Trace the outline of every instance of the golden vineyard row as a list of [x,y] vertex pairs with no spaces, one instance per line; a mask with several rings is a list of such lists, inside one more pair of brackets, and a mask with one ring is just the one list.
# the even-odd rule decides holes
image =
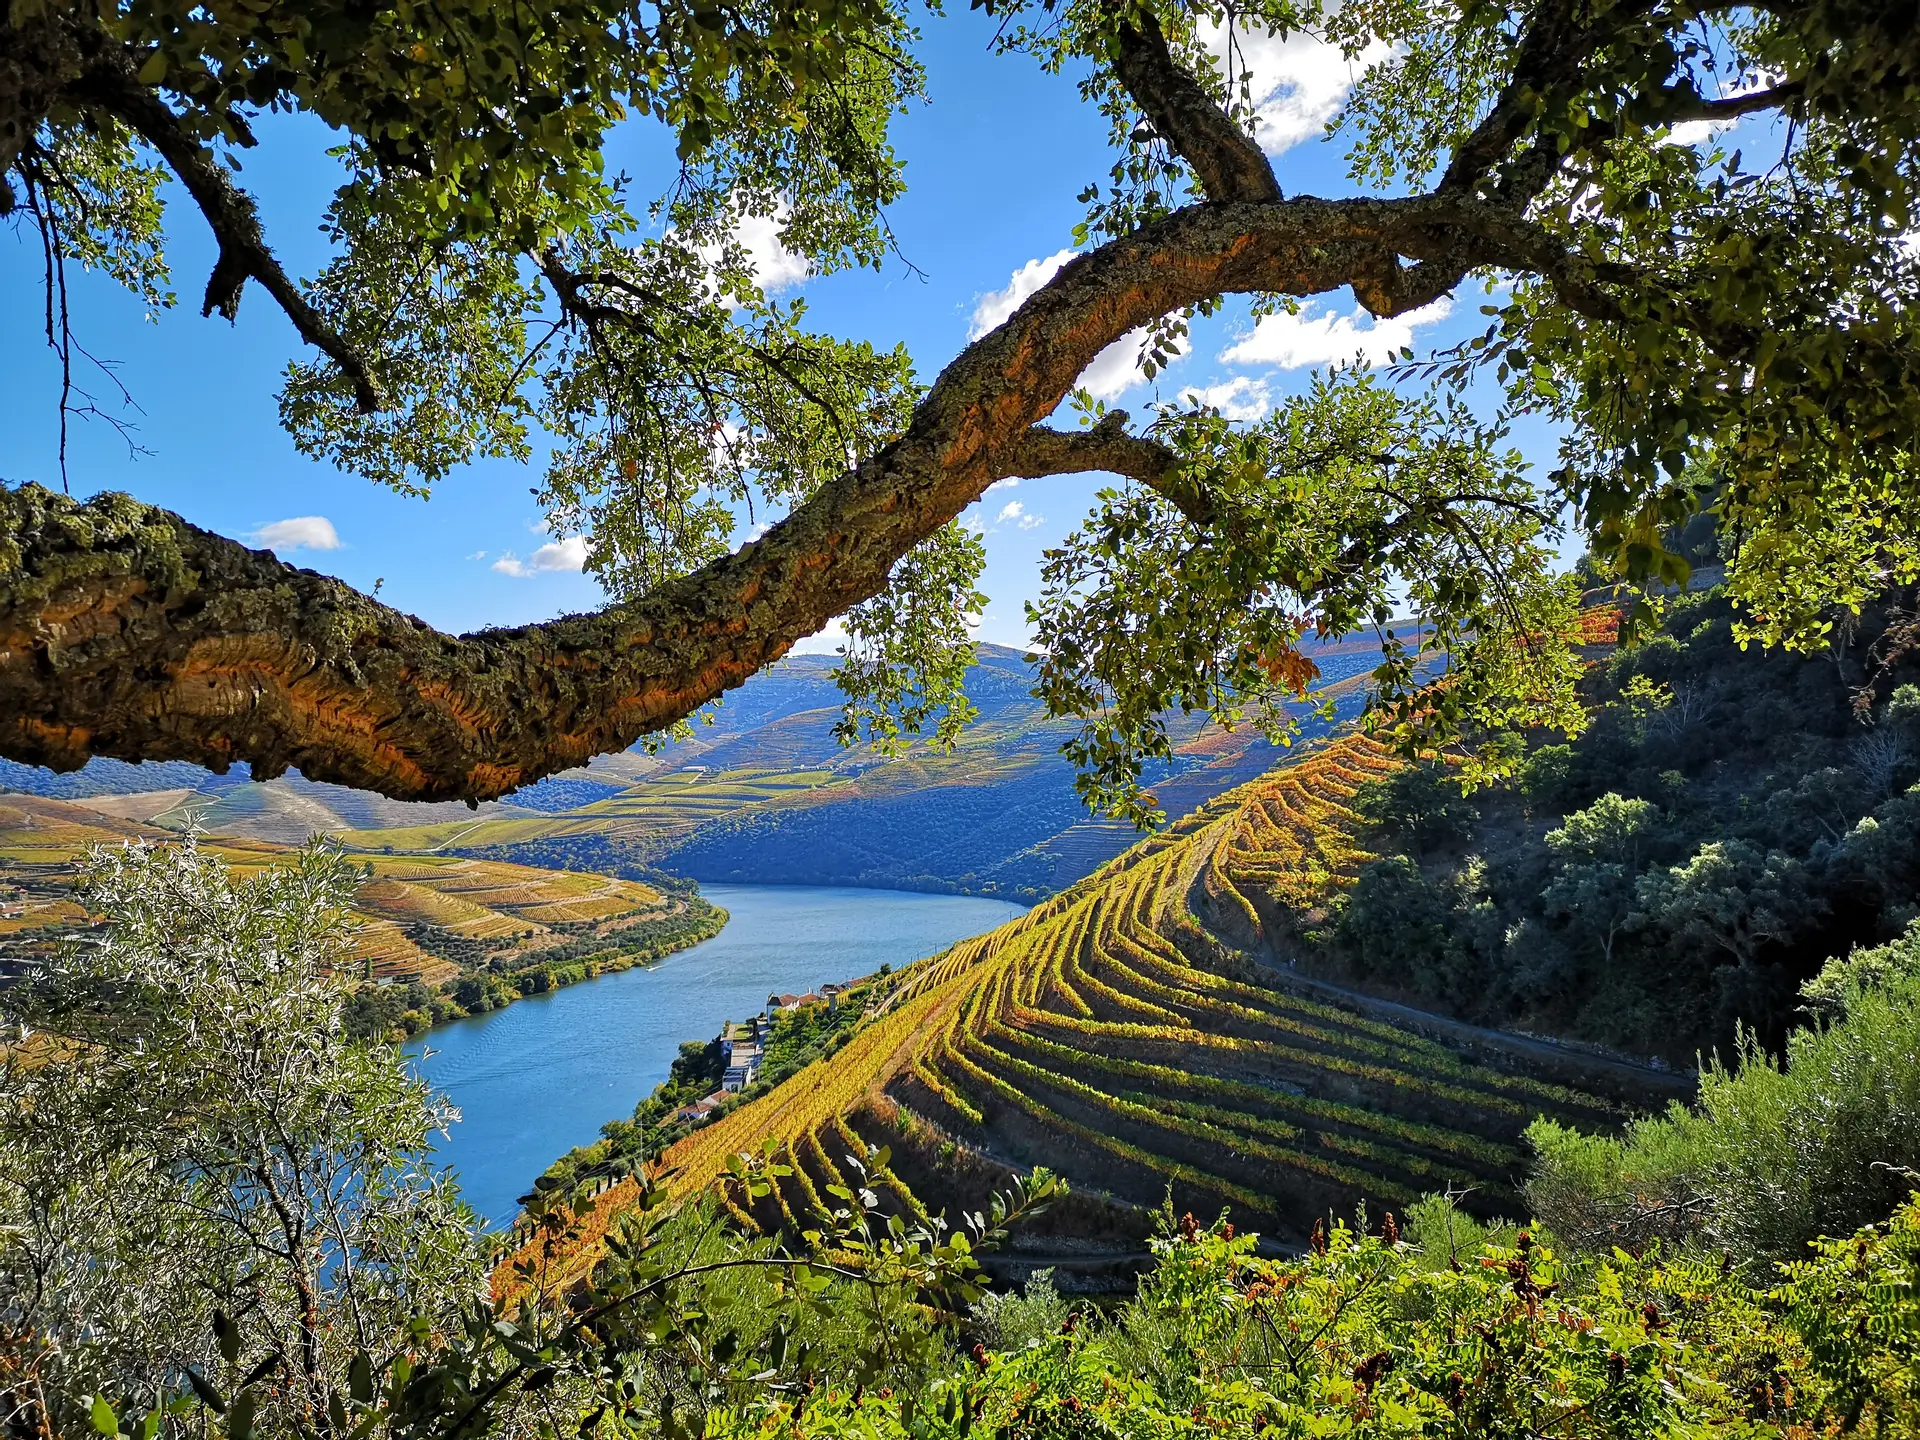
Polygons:
[[[1564,1084],[1475,1062],[1425,1034],[1289,975],[1279,954],[1285,918],[1319,913],[1366,859],[1352,802],[1359,788],[1403,763],[1371,738],[1348,733],[1213,801],[1019,919],[914,966],[890,1005],[839,1052],[677,1144],[665,1158],[673,1192],[690,1195],[716,1182],[734,1155],[768,1147],[795,1172],[750,1217],[764,1227],[802,1222],[864,1144],[851,1125],[896,1120],[902,1108],[930,1124],[914,1127],[1013,1164],[1050,1164],[1080,1185],[1152,1203],[1169,1184],[1185,1203],[1223,1202],[1273,1231],[1303,1234],[1312,1216],[1361,1198],[1395,1204],[1447,1186],[1507,1197],[1519,1162],[1518,1133],[1541,1110],[1592,1119],[1612,1114],[1611,1104]],[[578,1249],[584,1266],[608,1220],[596,1212]],[[924,1202],[886,1175],[899,1208],[924,1214]],[[609,1216],[623,1201],[615,1189],[600,1204]]]

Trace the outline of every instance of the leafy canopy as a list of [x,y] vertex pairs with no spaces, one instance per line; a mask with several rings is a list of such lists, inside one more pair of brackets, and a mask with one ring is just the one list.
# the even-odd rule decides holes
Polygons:
[[[1202,201],[1233,202],[1248,237],[1282,213],[1315,263],[1342,256],[1339,276],[1270,269],[1176,305],[1147,328],[1147,370],[1166,363],[1192,320],[1238,290],[1263,314],[1344,283],[1377,313],[1396,313],[1471,283],[1490,286],[1485,332],[1442,354],[1403,357],[1397,389],[1364,372],[1336,372],[1250,427],[1198,406],[1166,405],[1137,432],[1081,395],[1083,440],[1129,441],[1148,456],[1048,558],[1034,624],[1047,703],[1086,722],[1068,747],[1090,802],[1145,821],[1144,766],[1167,753],[1161,715],[1174,706],[1283,734],[1288,697],[1313,681],[1309,639],[1369,627],[1381,632],[1380,714],[1410,747],[1514,723],[1573,727],[1574,595],[1550,564],[1568,515],[1619,577],[1675,583],[1687,568],[1665,538],[1706,504],[1717,509],[1745,637],[1807,647],[1886,586],[1920,579],[1914,484],[1920,248],[1910,245],[1920,127],[1920,40],[1886,7],[1849,0],[1787,6],[1270,0],[1230,7],[1170,0],[975,0],[999,20],[998,48],[1070,77],[1111,122],[1113,166],[1083,189],[1082,247],[1154,246]],[[381,483],[421,494],[473,457],[529,458],[536,425],[556,439],[539,493],[556,533],[587,533],[590,566],[618,601],[654,591],[725,555],[737,513],[791,513],[911,436],[910,423],[987,386],[961,356],[945,389],[925,386],[905,353],[826,335],[760,286],[740,226],[766,221],[815,274],[884,263],[902,172],[887,127],[922,91],[913,18],[898,0],[758,0],[742,5],[583,2],[508,11],[478,4],[205,8],[146,0],[88,12],[15,5],[6,32],[46,82],[0,117],[9,182],[0,203],[30,216],[48,245],[50,297],[66,259],[108,270],[151,306],[169,303],[158,166],[179,174],[222,242],[205,305],[231,313],[250,278],[274,294],[319,352],[289,368],[282,417],[302,450]],[[850,614],[847,734],[954,739],[982,553],[935,515],[880,594]],[[1355,186],[1383,200],[1372,242],[1332,203],[1293,201],[1246,136],[1257,120],[1244,44],[1299,33],[1334,41],[1365,72],[1338,120]],[[306,110],[338,132],[342,183],[327,219],[336,258],[306,287],[282,276],[230,177],[269,110]],[[679,158],[672,185],[651,197],[603,169],[605,138],[618,123],[656,126]],[[1512,423],[1544,419],[1563,437],[1558,467],[1534,476],[1505,448]],[[1028,308],[1074,286],[1127,286],[1071,265]],[[70,345],[64,311],[50,305],[49,338]],[[1413,694],[1444,665],[1450,684],[1416,702]],[[1060,395],[1020,398],[1043,416]]]

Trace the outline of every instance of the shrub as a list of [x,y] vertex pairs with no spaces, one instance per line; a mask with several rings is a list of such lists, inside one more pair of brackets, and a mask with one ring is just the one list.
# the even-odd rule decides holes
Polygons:
[[104,923],[96,933],[69,939],[44,974],[6,993],[7,1008],[53,1039],[0,1053],[0,1433],[112,1436],[117,1413],[130,1434],[185,1433],[176,1412],[190,1375],[220,1386],[265,1432],[296,1433],[345,1379],[355,1349],[388,1347],[407,1322],[450,1324],[481,1286],[480,1250],[470,1214],[428,1164],[432,1137],[452,1117],[394,1048],[349,1039],[343,1021],[350,975],[346,910],[360,875],[320,847],[241,879],[192,843],[95,852],[82,891]]
[[1448,895],[1405,856],[1391,856],[1363,867],[1341,910],[1335,933],[1353,957],[1356,972],[1430,997],[1457,994],[1471,958],[1457,936],[1456,917]]
[[1397,1234],[1389,1217],[1380,1234],[1336,1223],[1303,1258],[1270,1259],[1224,1221],[1207,1226],[1169,1217],[1138,1296],[1110,1319],[1084,1312],[1015,1348],[980,1348],[911,1391],[820,1385],[803,1402],[771,1395],[705,1417],[713,1440],[753,1437],[960,1437],[1285,1435],[1399,1440],[1425,1436],[1553,1436],[1568,1440],[1646,1440],[1684,1434],[1817,1436],[1847,1425],[1886,1435],[1913,1434],[1913,1274],[1920,1209],[1907,1207],[1889,1228],[1870,1230],[1821,1255],[1774,1290],[1753,1290],[1712,1262],[1619,1254],[1593,1265],[1565,1262],[1547,1238],[1524,1231],[1475,1232],[1471,1249]]
[[1914,921],[1899,939],[1871,949],[1857,949],[1847,956],[1829,960],[1815,976],[1800,988],[1808,1012],[1828,1021],[1846,1016],[1852,998],[1867,990],[1904,990],[1920,980],[1920,921]]
[[1789,1036],[1784,1060],[1775,1060],[1745,1031],[1732,1067],[1713,1059],[1703,1068],[1698,1103],[1635,1124],[1619,1139],[1583,1135],[1545,1119],[1528,1131],[1539,1157],[1527,1193],[1535,1211],[1564,1235],[1585,1244],[1640,1243],[1658,1237],[1701,1239],[1749,1260],[1794,1258],[1817,1236],[1850,1230],[1888,1214],[1920,1167],[1920,968],[1914,964],[1920,926],[1898,941],[1832,964],[1808,986],[1808,998],[1819,1010],[1814,1024]]
[[1060,1333],[1071,1313],[1070,1303],[1059,1294],[1052,1281],[1053,1269],[1042,1269],[1030,1276],[1022,1292],[989,1292],[976,1301],[971,1310],[970,1327],[984,1344],[995,1350],[1016,1351],[1048,1341]]
[[1445,765],[1429,762],[1401,768],[1382,778],[1363,784],[1355,794],[1352,808],[1373,828],[1405,841],[1417,850],[1432,849],[1467,836],[1479,814],[1477,805],[1464,797],[1459,782],[1451,777]]
[[1529,755],[1518,776],[1521,790],[1535,810],[1552,814],[1561,814],[1572,804],[1576,794],[1574,779],[1576,757],[1572,745],[1542,745]]

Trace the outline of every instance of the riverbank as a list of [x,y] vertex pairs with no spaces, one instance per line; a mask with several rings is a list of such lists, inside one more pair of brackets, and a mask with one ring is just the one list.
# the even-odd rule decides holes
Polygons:
[[[361,986],[345,1012],[350,1034],[406,1041],[447,1023],[492,1013],[514,1002],[658,962],[719,935],[730,917],[726,910],[710,903],[689,885],[683,890],[662,893],[662,911],[610,922],[554,922],[547,927],[560,939],[539,949],[520,953],[522,964],[507,963],[498,953],[480,964],[467,963],[457,977],[430,984],[420,980]],[[434,935],[415,938],[430,954],[434,949]]]
[[741,1022],[727,1021],[712,1039],[682,1041],[667,1079],[636,1107],[631,1119],[608,1121],[598,1142],[567,1151],[533,1182],[533,1193],[566,1193],[585,1185],[591,1195],[634,1173],[687,1134],[764,1095],[814,1061],[836,1053],[870,1020],[888,1008],[900,979],[891,964],[885,963],[873,974],[822,987],[819,993],[769,995],[767,1008]]
[[518,1001],[499,1011],[445,1024],[410,1043],[424,1078],[448,1095],[464,1117],[438,1145],[438,1159],[456,1170],[464,1197],[487,1221],[504,1228],[519,1211],[518,1198],[558,1156],[601,1139],[603,1131],[626,1122],[670,1072],[684,1041],[702,1049],[726,1020],[742,1021],[765,1008],[770,995],[816,991],[824,984],[911,963],[1023,913],[1024,906],[982,899],[846,888],[711,885],[704,896],[732,917],[719,935],[649,966]]

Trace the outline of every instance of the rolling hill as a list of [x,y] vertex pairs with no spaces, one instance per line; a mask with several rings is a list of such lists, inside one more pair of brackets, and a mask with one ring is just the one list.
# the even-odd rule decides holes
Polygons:
[[[354,899],[358,922],[350,958],[367,983],[358,1007],[362,1021],[382,1029],[417,1029],[432,1020],[492,1006],[519,995],[654,958],[715,933],[725,916],[686,889],[665,889],[626,878],[561,872],[462,856],[357,856],[365,876]],[[73,895],[74,864],[90,847],[135,841],[177,841],[178,833],[124,815],[130,800],[176,794],[176,790],[70,800],[0,793],[0,965],[14,966],[88,920]],[[246,837],[220,837],[200,842],[242,874],[279,861],[285,848]]]
[[[174,764],[136,766],[101,760],[65,777],[0,761],[0,787],[87,803],[141,823],[284,845],[321,833],[372,854],[424,853],[644,877],[656,869],[698,880],[948,890],[1038,900],[1083,878],[1139,838],[1130,827],[1090,819],[1073,790],[1073,770],[1057,752],[1072,723],[1048,720],[1032,694],[1031,669],[1018,651],[982,645],[966,686],[979,716],[948,755],[918,747],[894,759],[863,743],[845,748],[832,735],[842,709],[831,656],[794,656],[731,694],[686,738],[653,755],[631,750],[525,788],[505,801],[478,806],[405,804],[292,775],[261,784]],[[1171,723],[1177,756],[1154,787],[1173,817],[1264,772],[1285,754],[1247,731],[1231,734],[1191,716]],[[1316,652],[1331,697],[1343,716],[1356,712],[1374,652],[1360,642],[1325,645]],[[1302,707],[1303,735],[1324,733],[1327,722]]]

